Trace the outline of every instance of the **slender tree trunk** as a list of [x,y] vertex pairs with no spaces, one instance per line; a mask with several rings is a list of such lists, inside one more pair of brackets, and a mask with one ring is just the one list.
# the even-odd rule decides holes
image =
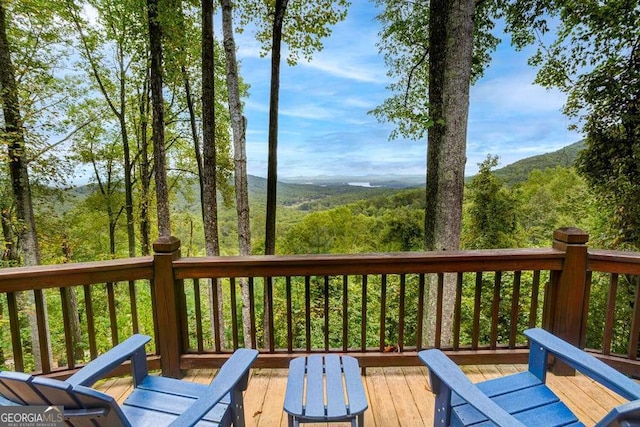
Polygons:
[[80,37],[84,49],[84,53],[90,65],[93,76],[106,102],[119,124],[123,150],[123,162],[124,174],[126,223],[128,240],[128,251],[130,257],[135,257],[136,246],[134,212],[133,209],[133,190],[132,171],[133,167],[131,159],[126,109],[127,77],[126,72],[127,66],[124,51],[122,38],[116,44],[117,54],[119,90],[117,105],[113,100],[105,84],[98,65],[94,57],[94,53],[88,42],[81,25],[81,21],[74,11],[69,8],[75,27]]
[[[214,61],[213,10],[213,0],[204,0],[202,4],[202,117],[203,135],[203,176],[202,180],[203,190],[203,214],[205,238],[205,249],[208,256],[218,256],[220,252],[219,245],[217,209],[217,166],[215,136],[215,113],[214,109],[215,103],[214,74],[215,70]],[[210,300],[212,309],[218,310],[218,326],[212,320],[212,328],[218,327],[222,343],[224,335],[224,329],[222,311],[222,289],[219,281],[215,280],[212,284],[212,293],[217,292],[218,305],[214,308],[212,299]]]
[[[67,307],[65,307],[69,316],[71,333],[72,345],[74,352],[74,358],[81,361],[84,359],[84,355],[82,347],[82,331],[80,326],[79,307],[75,287],[68,287],[68,294]],[[63,237],[62,249],[65,263],[72,261],[72,251],[68,241],[68,237],[65,233]],[[72,366],[71,361],[67,361],[68,366]]]
[[272,48],[271,71],[269,119],[268,140],[268,161],[267,184],[266,224],[265,233],[265,254],[270,255],[275,254],[276,226],[277,182],[277,160],[278,126],[280,71],[281,53],[282,31],[283,23],[286,10],[288,4],[288,0],[276,0],[272,34]]
[[130,156],[130,152],[129,139],[126,120],[126,71],[124,61],[124,54],[121,46],[118,46],[120,74],[120,91],[119,96],[120,106],[118,115],[123,148],[125,199],[125,209],[127,225],[128,247],[129,257],[136,257],[135,226],[133,208],[133,185],[131,172],[133,167]]
[[140,153],[139,166],[139,174],[141,186],[140,224],[141,244],[141,254],[144,256],[150,254],[151,246],[151,224],[149,207],[151,198],[151,169],[148,154],[149,147],[148,146],[148,120],[150,109],[150,105],[148,77],[148,72],[143,85],[143,90],[140,99],[139,112],[140,110],[140,138],[138,144],[138,152]]
[[[242,114],[242,105],[240,99],[238,66],[236,55],[236,49],[234,37],[232,12],[233,8],[231,0],[220,0],[222,10],[223,40],[226,58],[226,77],[228,92],[228,100],[233,137],[234,155],[234,172],[238,234],[239,255],[244,256],[251,254],[250,216],[248,190],[248,179],[246,153],[246,120]],[[241,278],[240,282],[242,297],[242,311],[244,343],[245,347],[251,347],[251,332],[249,286],[247,278]]]
[[18,229],[19,241],[24,257],[25,265],[38,265],[40,261],[40,253],[37,238],[28,170],[28,161],[26,157],[26,147],[20,109],[17,86],[6,31],[6,19],[4,7],[4,2],[0,2],[0,83],[6,135],[10,173],[13,192],[16,204],[16,216],[21,225]]
[[151,94],[153,114],[152,134],[155,169],[156,195],[158,228],[159,237],[169,237],[171,233],[171,226],[169,204],[169,195],[167,179],[166,154],[164,126],[164,103],[162,91],[163,85],[161,28],[158,16],[158,0],[147,0],[150,49],[151,56],[150,77]]
[[[26,154],[26,147],[16,80],[10,52],[10,48],[7,36],[7,23],[4,2],[0,0],[0,85],[5,127],[10,173],[16,209],[16,217],[20,225],[17,232],[19,249],[24,255],[24,265],[31,266],[40,264],[40,252],[37,237]],[[41,352],[38,336],[37,319],[35,315],[30,315],[29,319],[36,370],[48,369],[51,364],[50,360],[42,361]],[[27,293],[29,304],[35,304],[36,294],[42,295],[44,317],[46,317],[46,302],[42,290]],[[51,355],[51,346],[47,322],[43,339]]]
[[188,74],[185,66],[181,65],[181,71],[183,78],[186,100],[189,113],[191,131],[194,148],[194,152],[198,174],[200,190],[201,213],[204,221],[204,196],[203,173],[203,166],[201,146],[198,135],[197,123],[194,104],[191,93],[191,89]]
[[[265,238],[265,255],[275,255],[276,231],[277,185],[277,156],[279,97],[281,49],[283,22],[289,0],[276,0],[272,33],[272,47],[271,70],[269,122],[268,139],[268,161],[267,184],[266,219]],[[271,297],[267,284],[270,279],[266,278],[265,282],[264,301],[264,346],[268,349],[271,345],[270,338],[272,334],[271,327],[272,320],[269,315],[271,311]]]
[[0,218],[5,246],[2,250],[2,255],[1,260],[17,264],[19,263],[20,259],[15,237],[11,223],[11,209],[3,204],[1,207]]
[[[431,0],[430,7],[429,41],[430,45],[429,94],[430,115],[434,125],[429,129],[427,157],[427,194],[425,218],[425,250],[458,250],[460,241],[464,174],[466,159],[466,145],[473,42],[473,21],[475,9],[475,0]],[[445,279],[442,327],[442,342],[445,346],[450,341],[455,295],[455,275],[447,275]],[[428,294],[426,335],[428,340],[430,335],[434,331],[435,319],[435,286],[429,286],[432,291]]]

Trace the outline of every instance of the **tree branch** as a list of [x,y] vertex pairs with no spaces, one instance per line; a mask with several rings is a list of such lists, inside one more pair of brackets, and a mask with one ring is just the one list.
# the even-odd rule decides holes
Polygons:
[[407,84],[405,92],[404,101],[405,108],[409,102],[409,94],[411,87],[411,83],[413,79],[413,76],[418,67],[422,65],[425,61],[429,53],[429,49],[425,47],[423,54],[417,63],[412,66],[408,74]]

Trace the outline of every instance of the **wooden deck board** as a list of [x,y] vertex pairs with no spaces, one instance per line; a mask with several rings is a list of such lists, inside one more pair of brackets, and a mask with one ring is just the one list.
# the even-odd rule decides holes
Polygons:
[[[423,367],[381,368],[369,367],[363,377],[365,391],[370,407],[365,413],[365,426],[370,427],[380,427],[433,425],[434,400],[429,388],[428,371]],[[260,427],[287,426],[287,417],[283,410],[284,394],[286,387],[287,369],[253,369],[251,373],[245,399],[245,413],[248,426]],[[558,377],[550,373],[547,383],[587,426],[592,425],[616,405],[624,403],[625,399],[613,393],[581,374],[571,377]],[[521,371],[527,368],[523,365],[483,365],[461,367],[473,383]],[[124,377],[111,379],[99,382],[96,388],[111,395],[121,403],[132,390],[131,379]],[[187,371],[183,379],[206,384],[210,382],[216,371],[203,369]],[[315,424],[320,427],[344,427],[347,423]]]

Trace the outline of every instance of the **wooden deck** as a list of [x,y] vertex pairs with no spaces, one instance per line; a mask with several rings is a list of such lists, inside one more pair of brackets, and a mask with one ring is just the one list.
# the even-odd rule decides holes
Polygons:
[[[397,368],[367,368],[366,374],[363,378],[370,408],[365,413],[365,425],[369,427],[418,426],[433,426],[433,396],[430,392],[426,367],[399,367]],[[283,410],[283,405],[287,374],[287,369],[254,369],[251,373],[248,389],[245,394],[245,412],[248,426],[270,427],[275,426],[287,426],[287,418]],[[613,407],[626,400],[589,379],[579,374],[574,377],[559,377],[549,374],[547,383],[587,426],[593,425]],[[524,365],[476,365],[461,367],[473,383],[527,369]],[[122,402],[131,391],[131,378],[115,378],[100,383],[95,387]],[[183,379],[203,383],[209,383],[216,371],[208,370],[190,370]],[[347,422],[330,426],[347,426]]]

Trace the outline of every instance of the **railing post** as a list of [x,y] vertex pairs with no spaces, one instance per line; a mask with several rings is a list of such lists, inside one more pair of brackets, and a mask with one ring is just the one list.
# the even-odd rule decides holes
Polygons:
[[153,243],[154,255],[154,296],[156,303],[158,329],[157,344],[161,359],[161,367],[163,376],[181,378],[180,366],[181,338],[181,330],[178,315],[179,311],[177,290],[173,270],[173,261],[180,258],[180,241],[174,237],[162,237]]
[[[586,279],[588,255],[587,246],[589,235],[578,228],[569,227],[559,229],[554,231],[553,249],[565,251],[565,258],[562,270],[551,272],[551,283],[545,298],[545,313],[543,326],[553,334],[576,346],[581,346],[582,331],[585,326],[584,317],[587,294],[587,284]],[[565,364],[555,363],[553,368],[554,373],[562,375],[570,375],[575,372]]]

